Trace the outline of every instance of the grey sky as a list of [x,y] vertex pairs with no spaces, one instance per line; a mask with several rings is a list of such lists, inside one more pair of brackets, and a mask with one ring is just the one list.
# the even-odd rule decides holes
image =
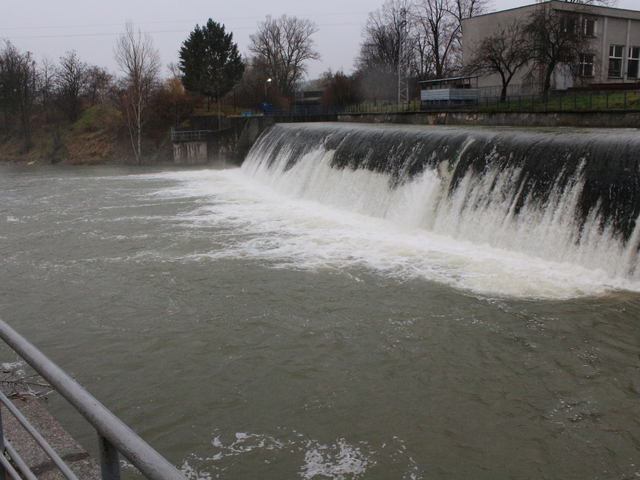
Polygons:
[[[39,0],[0,0],[0,38],[8,39],[22,51],[31,51],[39,61],[45,55],[56,62],[68,51],[75,50],[82,61],[107,68],[114,73],[118,71],[113,56],[113,47],[127,20],[131,20],[136,28],[150,33],[162,56],[162,63],[177,62],[179,48],[196,24],[203,24],[210,18],[225,25],[227,31],[232,31],[242,53],[248,53],[249,35],[256,31],[258,22],[269,14],[275,17],[284,14],[310,19],[317,23],[319,30],[313,37],[323,60],[310,63],[309,76],[313,78],[330,68],[335,71],[341,69],[347,73],[352,71],[353,61],[358,52],[362,28],[369,12],[379,8],[384,0],[304,0],[228,0],[176,2],[172,0],[114,0],[96,2],[92,0],[65,0],[58,2]],[[500,10],[530,4],[535,0],[494,0],[494,10]],[[618,0],[618,8],[640,9],[640,0]]]

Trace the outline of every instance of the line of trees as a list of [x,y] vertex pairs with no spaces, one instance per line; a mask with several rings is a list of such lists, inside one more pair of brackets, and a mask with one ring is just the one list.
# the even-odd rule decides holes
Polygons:
[[[548,8],[540,8],[537,13],[522,21],[503,26],[477,46],[473,68],[462,68],[462,24],[464,19],[487,13],[491,4],[490,0],[386,0],[379,9],[370,13],[364,30],[360,51],[355,63],[356,72],[347,79],[342,72],[324,74],[324,85],[327,105],[337,98],[350,98],[354,103],[369,100],[393,101],[399,97],[403,80],[409,84],[410,96],[415,98],[418,94],[418,82],[470,74],[500,74],[504,80],[503,96],[515,72],[532,63],[544,69],[543,88],[545,95],[550,90],[552,74],[560,65],[575,73],[580,56],[588,53],[584,40],[576,30],[566,30],[567,19]],[[616,0],[564,0],[570,3],[588,5],[612,5]]]
[[[212,101],[217,103],[219,113],[223,104],[246,108],[258,108],[265,103],[281,106],[290,106],[311,62],[320,58],[313,37],[319,27],[310,20],[282,15],[259,22],[257,32],[250,35],[249,56],[241,57],[232,34],[210,18],[202,27],[197,24],[179,49],[179,64],[170,66],[172,76],[162,80],[160,58],[151,38],[128,24],[116,43],[113,53],[123,76],[117,77],[103,68],[83,62],[73,50],[60,58],[57,64],[46,58],[38,64],[29,52],[23,53],[8,41],[0,41],[0,141],[12,136],[21,138],[24,152],[32,148],[36,129],[47,130],[52,152],[62,152],[66,134],[87,112],[99,107],[111,119],[119,119],[116,133],[129,141],[133,158],[138,162],[166,142],[168,127],[178,125],[206,100],[208,110]],[[475,46],[475,55],[467,70],[462,70],[462,19],[487,12],[490,0],[386,0],[379,9],[369,13],[353,75],[328,70],[314,85],[323,92],[321,103],[328,105],[347,105],[369,100],[395,100],[400,94],[403,79],[417,92],[417,82],[469,73],[498,74],[502,79],[504,96],[514,75],[532,61],[544,68],[545,93],[550,87],[551,75],[558,65],[566,64],[579,53],[580,39],[567,25],[567,18],[555,18],[551,10],[544,8],[526,20],[503,26]],[[567,0],[573,3],[602,4],[610,0]]]
[[89,116],[82,126],[96,137],[103,128],[110,144],[130,141],[131,149],[119,149],[118,154],[140,162],[144,154],[152,155],[160,149],[170,127],[176,126],[191,115],[198,100],[183,88],[180,80],[174,77],[164,80],[160,76],[160,57],[150,38],[128,24],[125,32],[117,41],[114,54],[123,76],[119,78],[104,68],[82,61],[74,50],[66,53],[57,63],[46,57],[37,63],[30,52],[21,52],[9,41],[0,41],[0,143],[11,146],[12,155],[25,155],[37,145],[48,161],[56,162],[68,155],[69,138],[77,125]]
[[415,92],[418,81],[450,77],[460,72],[462,65],[462,19],[486,13],[490,0],[387,0],[380,9],[370,13],[364,31],[360,52],[356,60],[356,77],[361,97],[388,100],[395,98],[398,89],[399,75],[408,78]]

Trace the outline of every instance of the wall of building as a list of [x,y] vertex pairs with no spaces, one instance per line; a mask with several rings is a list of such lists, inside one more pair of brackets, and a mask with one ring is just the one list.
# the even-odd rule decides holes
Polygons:
[[[591,51],[595,53],[594,77],[573,78],[567,68],[558,68],[555,74],[553,87],[559,89],[596,84],[633,83],[640,81],[640,78],[629,78],[627,74],[629,47],[640,47],[640,11],[594,6],[589,6],[557,1],[543,3],[487,14],[463,20],[463,64],[468,65],[482,39],[517,20],[525,20],[538,8],[552,8],[559,11],[579,12],[582,19],[591,19],[596,20],[595,36],[584,36],[585,51]],[[540,84],[542,71],[531,63],[523,68],[516,74],[511,82],[510,95],[537,93],[526,86]],[[609,49],[611,45],[623,45],[622,77],[617,78],[609,78]],[[481,93],[487,94],[494,89],[499,92],[498,88],[503,85],[498,74],[479,78]]]
[[[463,65],[468,65],[475,54],[481,41],[486,37],[493,34],[519,20],[525,19],[536,10],[537,5],[531,5],[473,17],[463,20],[462,24],[463,36],[462,44],[463,48],[462,57],[463,61]],[[502,82],[499,74],[488,76],[483,76],[478,79],[478,87],[486,92],[489,87],[495,87],[495,96],[499,95]],[[524,73],[529,71],[530,67],[519,70],[511,82],[511,86],[525,84]]]

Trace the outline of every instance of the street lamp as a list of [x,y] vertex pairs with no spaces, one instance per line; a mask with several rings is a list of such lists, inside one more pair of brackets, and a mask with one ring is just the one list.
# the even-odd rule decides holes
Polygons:
[[270,78],[268,78],[265,83],[265,93],[264,97],[265,99],[265,103],[267,103],[267,88],[268,84],[272,82],[272,79]]

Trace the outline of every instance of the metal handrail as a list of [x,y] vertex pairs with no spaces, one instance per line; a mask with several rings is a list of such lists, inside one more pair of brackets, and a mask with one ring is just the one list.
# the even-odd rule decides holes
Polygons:
[[0,392],[0,400],[16,419],[38,444],[54,463],[56,466],[68,480],[78,480],[77,477],[66,464],[62,458],[56,453],[50,445],[22,414],[4,394]]
[[100,441],[102,476],[104,480],[116,480],[120,478],[117,451],[121,454],[149,480],[187,480],[184,476],[171,464],[151,447],[59,367],[35,347],[0,319],[0,338],[16,352],[40,375],[60,393],[97,431]]
[[172,129],[171,135],[174,142],[187,141],[206,140],[212,132],[211,130],[191,130],[187,131],[179,130]]

